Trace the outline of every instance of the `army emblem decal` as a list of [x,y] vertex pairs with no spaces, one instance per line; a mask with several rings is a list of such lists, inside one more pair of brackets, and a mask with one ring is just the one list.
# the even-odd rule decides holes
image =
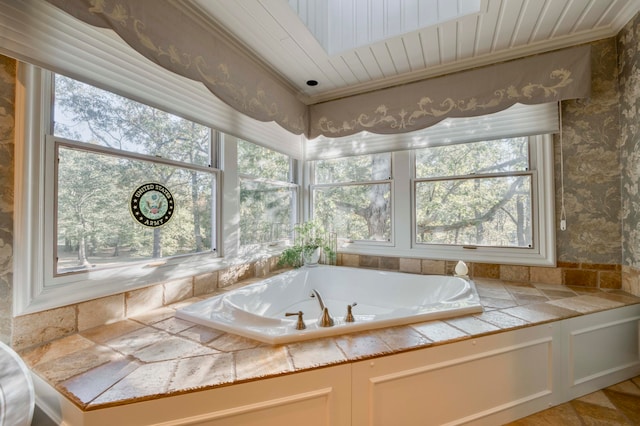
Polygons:
[[159,227],[164,225],[170,221],[174,212],[174,199],[171,193],[166,187],[161,184],[152,182],[146,183],[138,187],[132,194],[130,198],[130,210],[133,217],[139,224],[149,227]]

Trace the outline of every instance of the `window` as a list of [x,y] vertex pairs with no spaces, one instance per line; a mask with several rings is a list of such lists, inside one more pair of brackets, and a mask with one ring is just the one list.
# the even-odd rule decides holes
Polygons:
[[311,187],[313,217],[321,221],[327,229],[332,229],[337,235],[340,242],[358,241],[363,242],[390,242],[392,238],[392,165],[390,153],[383,153],[326,160],[318,160],[313,163],[314,183]]
[[420,149],[414,153],[416,175],[414,193],[415,241],[419,244],[432,244],[498,247],[533,247],[532,228],[532,192],[533,172],[530,168],[528,137],[497,140]]
[[17,248],[16,270],[20,281],[33,284],[17,294],[15,308],[17,314],[28,313],[134,289],[148,284],[189,276],[208,266],[218,255],[218,208],[220,171],[215,168],[215,137],[211,128],[75,80],[21,63],[18,71],[24,84],[17,93],[17,116],[16,139],[25,142],[16,145],[16,161],[23,165],[16,180],[18,217],[17,228],[22,242]]
[[291,157],[243,140],[238,140],[238,177],[240,189],[240,246],[247,246],[257,244],[273,244],[284,241],[289,238],[296,215],[296,205],[298,185],[292,183],[294,166]]
[[[319,159],[312,162],[310,167],[312,182],[310,186],[312,215],[337,232],[342,252],[379,256],[390,256],[453,260],[460,259],[473,262],[553,265],[555,261],[553,154],[553,141],[551,135],[539,135],[443,145],[400,150],[382,154],[377,153],[332,159]],[[346,139],[332,145],[336,149],[357,145],[364,150],[368,147]],[[384,137],[376,135],[375,149],[381,148]],[[411,138],[417,145],[422,142],[418,133]]]
[[[216,171],[211,168],[211,132],[208,128],[148,106],[60,75],[54,75],[54,136],[47,139],[47,144],[52,144],[56,164],[53,190],[56,216],[53,231],[56,274],[115,267],[132,262],[163,258],[180,255],[215,251],[214,207],[216,190]],[[172,205],[171,216],[165,210],[164,220],[136,221],[131,211],[136,189],[147,183],[157,183],[168,190],[169,198],[154,190],[140,199],[140,209],[149,208],[149,214],[158,213]]]

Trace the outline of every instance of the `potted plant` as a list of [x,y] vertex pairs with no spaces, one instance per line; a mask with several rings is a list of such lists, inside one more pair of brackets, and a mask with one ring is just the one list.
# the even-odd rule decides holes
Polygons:
[[303,265],[312,266],[317,265],[323,253],[331,264],[335,258],[335,244],[331,244],[335,238],[328,233],[318,221],[308,221],[294,226],[294,241],[293,245],[285,249],[280,256],[277,266],[291,266],[295,268],[299,267]]

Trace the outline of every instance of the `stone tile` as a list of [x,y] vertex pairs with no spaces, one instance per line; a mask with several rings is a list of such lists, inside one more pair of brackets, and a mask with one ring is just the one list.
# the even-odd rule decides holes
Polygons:
[[167,393],[170,381],[175,372],[178,361],[176,360],[142,365],[114,385],[103,393],[90,404],[89,407],[97,407],[101,405],[115,403],[125,401],[133,401],[147,398],[153,396],[160,396]]
[[479,278],[483,278],[500,279],[500,266],[496,264],[478,263],[474,263],[472,272],[474,279]]
[[317,367],[342,362],[347,360],[344,354],[340,351],[333,338],[324,338],[292,343],[288,344],[287,348],[292,359],[293,364],[296,369],[304,369]]
[[412,328],[407,326],[403,326],[399,327],[385,328],[377,330],[373,330],[372,333],[381,340],[389,347],[395,349],[415,348],[425,346],[431,343],[429,339]]
[[360,255],[359,258],[359,264],[358,266],[362,268],[374,268],[376,269],[380,267],[380,257],[376,256],[364,255]]
[[112,296],[96,299],[78,304],[78,330],[81,331],[103,325],[125,320],[125,313],[124,294],[117,294]]
[[180,391],[188,389],[195,389],[228,383],[232,383],[235,379],[234,356],[230,353],[217,353],[219,354],[187,358],[178,360],[177,367],[168,387],[168,391]]
[[431,275],[445,275],[445,261],[437,260],[432,260],[422,259],[422,274]]
[[577,311],[574,311],[555,306],[545,303],[538,303],[525,306],[521,306],[502,310],[502,312],[521,319],[531,323],[537,323],[567,318],[578,315]]
[[125,297],[126,317],[135,317],[146,313],[157,308],[160,308],[163,304],[163,289],[162,285],[156,285],[145,288],[131,291],[125,293]]
[[[608,390],[626,394],[633,395],[640,397],[640,388],[633,380],[628,380],[623,382],[610,386],[606,388]],[[640,409],[640,404],[639,407]]]
[[555,290],[543,289],[542,292],[545,296],[551,300],[556,299],[566,298],[569,297],[573,297],[577,295],[576,293],[568,289],[566,290]]
[[193,284],[194,296],[204,295],[213,293],[217,289],[218,285],[218,272],[214,271],[209,273],[198,275],[193,278]]
[[530,282],[535,283],[555,284],[562,285],[562,269],[558,268],[544,267],[530,267]]
[[116,383],[139,367],[140,364],[129,358],[122,358],[102,365],[87,372],[79,375],[60,383],[59,388],[68,396],[77,402],[83,405],[87,404]]
[[224,333],[219,337],[210,342],[208,346],[222,352],[230,352],[253,348],[254,348],[264,344],[258,341],[230,333]]
[[341,255],[341,266],[356,267],[358,267],[360,262],[359,255],[353,254],[348,254],[344,253],[342,254]]
[[570,426],[584,426],[584,424],[570,403],[564,403],[516,421],[505,424],[504,426]]
[[416,324],[409,325],[435,343],[449,341],[453,341],[469,337],[468,334],[442,321],[432,321]]
[[585,424],[590,425],[631,426],[631,424],[627,422],[625,416],[614,408],[610,408],[599,405],[591,404],[579,400],[575,400],[570,403]]
[[288,356],[286,347],[282,346],[272,347],[274,346],[264,346],[240,351],[235,354],[236,380],[244,380],[275,375],[293,371],[293,366]]
[[224,334],[224,332],[219,330],[199,325],[194,326],[178,333],[181,336],[195,341],[199,343],[204,344],[208,343]]
[[475,315],[478,318],[482,320],[490,323],[504,330],[515,328],[518,328],[529,325],[530,323],[520,318],[517,318],[507,314],[500,311],[490,311]]
[[170,336],[136,351],[131,353],[131,355],[146,363],[162,361],[200,355],[213,354],[218,353],[214,349],[204,346],[190,340],[174,336]]
[[158,328],[172,334],[176,334],[194,326],[194,323],[189,321],[184,320],[177,318],[173,317],[154,323],[153,326],[154,328]]
[[608,408],[615,409],[615,407],[613,404],[606,396],[603,391],[597,391],[579,398],[576,400],[586,403],[597,405]]
[[620,272],[616,271],[599,271],[599,288],[606,289],[618,289],[622,288],[622,277]]
[[188,298],[193,297],[193,278],[191,277],[171,281],[163,284],[164,290],[164,298],[163,302],[165,306]]
[[528,266],[508,265],[500,265],[500,279],[510,281],[530,282],[530,272]]
[[337,345],[349,359],[359,359],[391,352],[391,350],[379,337],[367,332],[362,333],[357,333],[339,336],[335,340]]
[[625,417],[629,420],[629,424],[634,425],[640,425],[640,410],[637,408],[640,407],[640,396],[615,391],[607,388],[607,389],[602,390],[608,398]]
[[77,334],[74,334],[45,344],[26,351],[20,354],[22,359],[29,365],[33,367],[41,363],[50,361],[75,352],[95,346],[93,342]]
[[380,257],[379,262],[379,269],[398,271],[400,266],[399,258],[395,257]]
[[131,332],[107,341],[106,344],[110,347],[122,353],[129,355],[141,349],[168,338],[171,334],[149,327],[144,327],[144,328]]
[[514,297],[518,305],[527,305],[539,303],[544,303],[550,299],[543,295],[533,295],[521,294],[515,293]]
[[147,325],[151,325],[155,323],[175,316],[175,310],[168,307],[162,307],[131,317],[135,320]]
[[600,292],[592,294],[594,295],[592,296],[619,302],[625,305],[628,305],[640,303],[640,298],[623,293],[609,292]]
[[421,259],[404,258],[400,258],[399,263],[399,269],[401,272],[414,273],[418,274],[421,273]]
[[88,371],[104,364],[122,359],[122,355],[108,348],[99,345],[95,345],[46,362],[38,364],[34,369],[41,377],[50,382],[56,384],[77,375]]
[[492,333],[500,330],[501,329],[491,324],[472,316],[464,316],[464,317],[448,319],[445,322],[457,328],[470,335],[475,336]]
[[480,303],[484,306],[485,310],[502,309],[511,307],[518,306],[518,303],[512,298],[507,299],[503,299],[487,297],[481,297]]
[[80,334],[85,337],[97,343],[104,343],[108,341],[145,327],[144,325],[138,322],[129,320],[125,320],[97,327],[82,331]]
[[218,288],[223,288],[236,283],[243,280],[251,278],[255,276],[255,269],[253,264],[242,264],[238,265],[235,265],[223,270],[218,271]]
[[598,281],[598,276],[596,271],[584,270],[579,270],[567,269],[563,271],[563,283],[568,286],[597,287]]
[[74,306],[66,306],[59,308],[53,309],[33,314],[15,317],[13,321],[13,337],[12,346],[14,350],[19,351],[28,347],[45,343],[71,334],[77,332],[76,310]]
[[576,297],[549,301],[548,303],[568,309],[570,309],[582,313],[596,312],[597,311],[623,306],[623,303],[606,299],[600,297],[589,295],[582,295]]

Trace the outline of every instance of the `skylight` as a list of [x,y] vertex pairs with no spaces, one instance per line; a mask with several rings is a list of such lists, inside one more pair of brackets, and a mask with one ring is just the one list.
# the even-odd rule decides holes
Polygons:
[[481,12],[481,0],[288,0],[289,4],[330,56],[356,48],[365,46],[417,30]]

